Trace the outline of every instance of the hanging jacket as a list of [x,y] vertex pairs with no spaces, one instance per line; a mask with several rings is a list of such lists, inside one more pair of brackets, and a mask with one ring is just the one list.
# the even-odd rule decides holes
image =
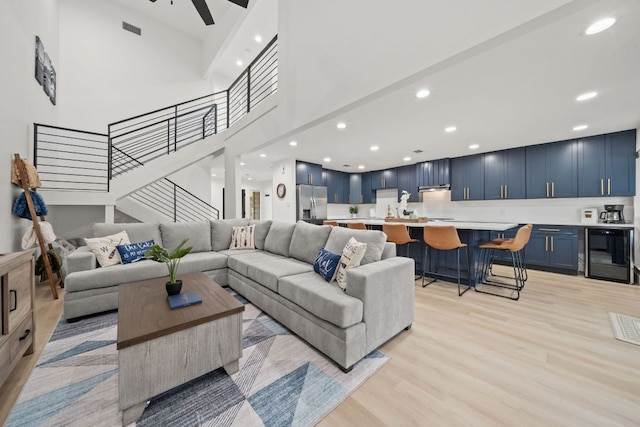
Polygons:
[[[23,192],[15,201],[13,207],[13,212],[14,214],[26,219],[32,220],[31,213],[30,213],[26,199],[25,192]],[[31,196],[34,207],[35,212],[37,216],[45,216],[49,213],[43,199],[37,192],[30,191]]]

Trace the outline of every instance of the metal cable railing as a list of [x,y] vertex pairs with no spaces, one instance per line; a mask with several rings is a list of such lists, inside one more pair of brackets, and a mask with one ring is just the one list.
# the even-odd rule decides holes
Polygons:
[[113,178],[161,156],[167,155],[208,136],[222,132],[234,124],[277,89],[277,36],[275,36],[227,90],[216,93],[109,124],[108,130],[109,140],[109,179]]
[[108,192],[109,188],[107,154],[108,150],[108,135],[34,123],[34,164],[37,168],[43,189],[70,191],[85,191]]
[[219,219],[219,210],[204,201],[167,178],[155,182],[129,195],[132,199],[165,216],[175,222],[191,222],[212,219]]

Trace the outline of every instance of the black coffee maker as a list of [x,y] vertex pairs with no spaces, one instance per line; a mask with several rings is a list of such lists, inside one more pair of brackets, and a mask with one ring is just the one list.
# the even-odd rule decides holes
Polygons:
[[624,205],[604,205],[604,211],[600,213],[600,220],[604,223],[625,223],[623,213]]

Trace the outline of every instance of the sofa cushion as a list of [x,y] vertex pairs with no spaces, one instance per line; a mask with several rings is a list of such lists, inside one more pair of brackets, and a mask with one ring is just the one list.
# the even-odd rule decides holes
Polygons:
[[272,221],[268,220],[261,221],[251,220],[249,225],[256,225],[255,232],[255,245],[256,249],[264,250],[264,246],[266,237],[270,228]]
[[229,249],[231,241],[233,226],[244,226],[249,225],[249,220],[245,218],[236,218],[238,219],[210,220],[211,230],[211,246],[214,251],[219,251]]
[[265,250],[266,250],[272,253],[282,255],[288,258],[290,253],[289,250],[291,240],[296,224],[287,223],[278,221],[272,221],[269,231],[265,240]]
[[381,260],[386,241],[386,234],[381,231],[373,230],[358,230],[341,227],[331,227],[331,232],[325,246],[325,249],[335,253],[341,253],[351,237],[354,237],[358,242],[367,243],[367,248],[361,263],[363,265]]
[[351,238],[343,250],[338,265],[336,273],[336,280],[340,289],[346,290],[347,286],[347,270],[359,266],[366,251],[367,245],[366,243],[357,242],[355,238]]
[[127,264],[145,259],[146,258],[145,253],[154,243],[153,239],[148,241],[135,243],[125,244],[116,246],[120,256],[122,264]]
[[315,275],[313,271],[313,266],[305,262],[283,257],[280,260],[275,258],[267,262],[255,263],[248,266],[247,273],[247,277],[257,282],[276,293],[278,292],[278,280],[284,277],[311,271]]
[[335,284],[328,284],[318,275],[313,272],[283,277],[279,282],[279,294],[290,301],[310,312],[316,316],[341,328],[346,328],[362,321],[363,315],[363,304],[361,300],[346,294]]
[[295,225],[289,248],[289,256],[313,264],[321,248],[324,247],[331,231],[332,226],[326,225],[316,225],[307,223],[303,221],[298,221]]
[[159,225],[158,223],[117,223],[113,224],[101,223],[95,223],[93,226],[94,237],[99,237],[114,234],[124,230],[127,234],[131,242],[142,242],[150,240],[154,240],[155,244],[163,245]]
[[342,255],[332,253],[322,248],[321,249],[317,256],[313,266],[315,272],[319,274],[328,282],[332,282],[335,278],[336,272]]
[[90,249],[95,255],[98,262],[101,267],[106,267],[122,263],[117,247],[118,245],[131,243],[125,230],[120,232],[112,235],[102,237],[90,238],[85,238],[86,243]]
[[195,253],[199,252],[210,251],[212,250],[211,244],[210,221],[200,221],[198,222],[176,223],[166,223],[160,224],[163,246],[170,251],[176,248],[184,239],[188,239],[185,247],[192,247],[191,252]]
[[[242,251],[233,251],[235,253],[228,256],[228,264],[229,268],[245,276],[248,275],[249,266],[264,263],[272,262],[279,259],[288,259],[282,256],[263,251],[250,252]],[[240,254],[236,257],[236,253]]]
[[121,264],[114,265],[107,268],[100,268],[91,270],[75,272],[67,275],[65,282],[65,292],[70,293],[92,289],[104,288],[122,284],[132,282],[162,277],[168,277],[168,271],[165,264],[149,260],[142,260],[135,263],[125,265]]
[[209,251],[207,252],[190,253],[181,258],[177,274],[179,279],[181,274],[196,272],[204,272],[212,270],[222,269],[228,267],[228,257],[215,252]]

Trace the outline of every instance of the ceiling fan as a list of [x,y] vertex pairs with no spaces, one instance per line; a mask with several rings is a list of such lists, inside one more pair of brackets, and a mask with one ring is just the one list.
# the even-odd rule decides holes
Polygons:
[[[192,2],[201,17],[206,25],[213,25],[214,21],[210,11],[206,3],[206,0],[192,0]],[[249,0],[227,0],[233,3],[246,9],[248,5]],[[157,0],[149,0],[155,3]]]

